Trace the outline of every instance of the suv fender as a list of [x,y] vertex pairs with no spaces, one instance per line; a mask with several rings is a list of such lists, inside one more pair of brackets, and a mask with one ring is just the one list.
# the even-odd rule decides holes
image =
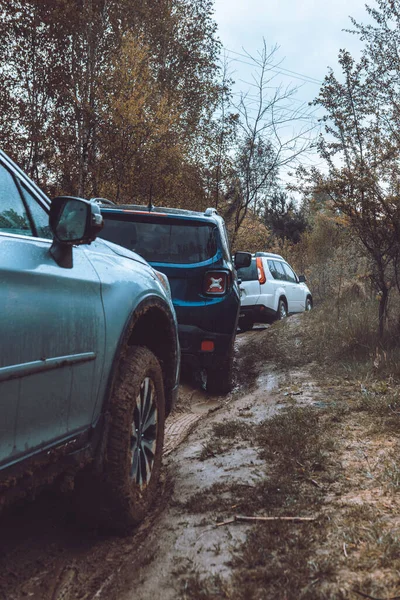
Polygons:
[[287,300],[285,290],[283,287],[278,287],[276,290],[275,294],[274,305],[274,310],[277,311],[278,309],[280,299],[284,299],[285,300],[287,306]]
[[173,392],[178,383],[175,379],[173,366],[179,357],[179,345],[176,333],[176,323],[175,318],[168,305],[156,296],[147,296],[134,309],[127,321],[119,341],[106,389],[105,398],[103,405],[103,412],[107,411],[107,406],[118,364],[126,352],[127,347],[135,345],[148,347],[155,355],[161,364],[166,390],[166,415],[168,415],[173,405]]
[[[156,296],[148,296],[135,307],[127,321],[119,341],[107,383],[103,402],[100,414],[94,422],[91,439],[92,452],[94,453],[95,469],[97,473],[101,472],[108,435],[110,416],[109,411],[112,392],[119,369],[119,365],[124,358],[130,346],[144,346],[151,350],[161,364],[165,390],[165,417],[170,413],[178,393],[179,373],[175,382],[174,369],[174,361],[180,362],[179,358],[180,350],[176,330],[175,318],[168,305]],[[149,326],[153,331],[153,335],[149,334]]]

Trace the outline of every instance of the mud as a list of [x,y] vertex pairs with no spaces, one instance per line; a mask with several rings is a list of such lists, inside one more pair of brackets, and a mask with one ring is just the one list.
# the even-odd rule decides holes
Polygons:
[[[178,588],[174,581],[180,577],[173,575],[181,564],[189,565],[200,557],[205,570],[225,570],[226,555],[215,551],[217,547],[227,547],[226,540],[232,536],[231,544],[235,544],[243,538],[245,527],[238,528],[234,534],[215,528],[211,521],[207,526],[199,527],[199,517],[182,518],[179,508],[174,504],[213,482],[233,477],[248,482],[257,476],[257,458],[251,450],[244,448],[236,455],[228,454],[207,463],[207,468],[198,458],[212,422],[246,414],[250,409],[262,419],[259,404],[276,385],[277,380],[273,374],[260,380],[256,392],[242,395],[249,382],[245,374],[238,373],[238,383],[233,393],[227,397],[212,397],[186,379],[181,386],[178,404],[167,422],[163,471],[158,499],[153,509],[144,522],[132,535],[122,539],[102,536],[97,532],[80,528],[74,517],[68,496],[47,492],[32,502],[26,501],[7,510],[0,518],[0,599],[15,600],[30,598],[34,600],[52,600],[134,598],[153,598],[164,597],[177,598]],[[239,370],[241,361],[252,338],[263,333],[264,326],[237,337],[237,361]]]
[[[103,536],[98,532],[80,528],[69,503],[69,497],[48,492],[31,503],[25,502],[7,511],[0,519],[0,600],[19,600],[25,598],[36,600],[142,600],[173,599],[185,597],[184,588],[188,575],[230,577],[230,559],[244,540],[250,526],[246,524],[219,526],[213,511],[188,512],[182,509],[184,503],[213,484],[230,483],[252,488],[265,474],[265,462],[260,460],[255,449],[240,440],[227,451],[219,452],[218,440],[213,440],[213,424],[236,420],[240,423],[260,423],[288,403],[310,403],[314,398],[313,386],[305,372],[293,369],[290,375],[276,371],[272,364],[258,364],[255,352],[260,343],[268,343],[266,326],[258,326],[251,331],[238,335],[236,343],[236,387],[229,396],[213,397],[186,378],[181,385],[178,403],[166,424],[164,462],[157,501],[149,515],[133,534],[123,538]],[[209,453],[206,461],[201,458],[205,447]],[[234,506],[226,515],[227,521],[235,510]]]

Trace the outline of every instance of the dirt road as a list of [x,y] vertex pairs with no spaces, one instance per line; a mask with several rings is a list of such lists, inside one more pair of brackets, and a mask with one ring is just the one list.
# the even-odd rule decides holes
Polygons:
[[[176,598],[177,591],[170,576],[181,563],[189,564],[194,551],[199,556],[195,539],[203,532],[198,529],[198,518],[183,520],[176,504],[220,477],[221,468],[226,478],[230,473],[246,481],[253,476],[247,469],[251,462],[256,472],[257,462],[254,452],[243,449],[233,464],[230,460],[219,468],[208,464],[206,470],[199,457],[211,423],[234,413],[248,410],[249,403],[255,404],[257,396],[242,395],[243,386],[239,381],[247,379],[239,376],[238,388],[227,398],[214,398],[187,383],[182,384],[177,408],[167,424],[164,467],[158,502],[147,519],[133,535],[123,539],[106,537],[80,529],[67,502],[60,501],[60,497],[51,493],[44,494],[34,501],[15,508],[0,518],[0,599],[15,600],[22,598],[31,598],[41,600],[61,600],[105,598],[159,598],[158,590],[163,589],[162,598]],[[263,328],[238,337],[238,364],[246,349],[246,341],[261,333]],[[204,569],[223,564],[225,556],[222,552],[216,562],[214,553],[207,550],[204,555]],[[220,544],[220,531],[201,536],[203,544]],[[155,579],[153,569],[160,574]],[[186,439],[195,427],[196,432]]]
[[124,538],[105,537],[79,528],[67,503],[51,493],[4,514],[0,521],[0,600],[176,600],[355,600],[360,597],[383,600],[400,597],[399,575],[400,569],[400,470],[398,459],[400,448],[400,387],[392,380],[375,380],[371,372],[360,382],[357,364],[352,375],[348,365],[322,361],[314,349],[313,315],[307,314],[237,336],[237,387],[230,396],[215,398],[184,382],[178,404],[168,422],[163,470],[157,502],[145,521],[132,535]]

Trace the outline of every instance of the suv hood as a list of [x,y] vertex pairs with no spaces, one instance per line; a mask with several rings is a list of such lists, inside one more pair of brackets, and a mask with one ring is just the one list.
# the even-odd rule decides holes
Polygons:
[[107,246],[111,250],[116,254],[121,256],[135,261],[147,266],[150,266],[149,263],[138,254],[125,248],[114,243],[106,240],[102,238],[96,238],[96,243]]

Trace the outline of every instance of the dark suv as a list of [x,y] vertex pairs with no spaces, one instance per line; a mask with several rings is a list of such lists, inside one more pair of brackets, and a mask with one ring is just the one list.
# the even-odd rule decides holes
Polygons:
[[177,317],[183,363],[195,368],[205,369],[207,374],[207,390],[213,393],[226,393],[231,389],[234,345],[240,302],[240,295],[235,267],[249,266],[251,259],[250,253],[237,253],[232,261],[224,220],[215,209],[209,208],[203,213],[178,209],[146,207],[133,205],[111,206],[102,203],[101,210],[104,220],[104,228],[101,233],[101,237],[135,251],[148,261],[155,268],[168,276]]

